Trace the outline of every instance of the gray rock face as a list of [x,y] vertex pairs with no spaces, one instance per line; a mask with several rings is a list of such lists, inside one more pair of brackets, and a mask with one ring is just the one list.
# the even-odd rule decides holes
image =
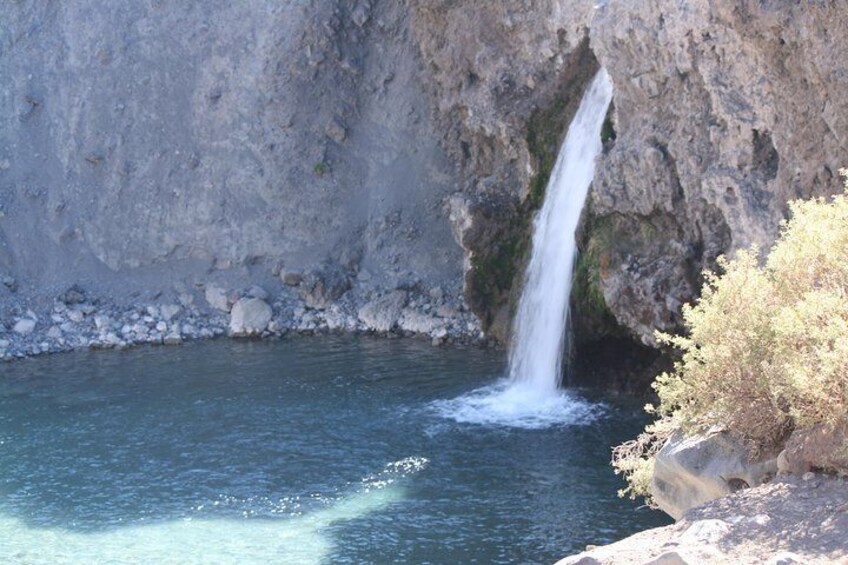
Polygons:
[[408,11],[403,3],[329,0],[308,3],[265,0],[247,3],[161,4],[91,0],[82,3],[0,2],[0,270],[36,291],[81,280],[91,292],[119,295],[168,288],[178,279],[194,285],[210,268],[232,272],[241,288],[267,283],[273,263],[305,272],[356,247],[372,275],[389,285],[399,262],[457,293],[462,251],[453,244],[447,219],[441,213],[440,200],[454,189],[456,175],[442,150],[422,90],[427,77],[408,33]]
[[705,435],[686,438],[678,432],[671,437],[657,454],[651,488],[652,496],[659,507],[677,520],[689,509],[739,490],[760,485],[774,477],[777,472],[777,459],[773,457],[754,462],[750,461],[748,450],[725,432],[717,431]]
[[407,298],[407,292],[398,290],[373,300],[364,305],[358,312],[358,319],[368,326],[379,332],[388,332],[394,329],[400,317],[403,308],[406,304]]
[[231,335],[238,336],[247,336],[260,334],[267,329],[273,314],[272,309],[265,301],[255,298],[242,298],[235,303],[232,309],[229,327]]
[[311,272],[304,277],[299,286],[301,295],[309,307],[323,310],[340,298],[351,288],[351,281],[347,274],[338,268],[330,266]]
[[750,2],[653,2],[610,2],[596,12],[590,24],[592,50],[610,73],[615,87],[615,139],[599,162],[592,198],[592,214],[605,219],[611,246],[599,278],[602,292],[615,317],[646,343],[653,344],[653,329],[674,329],[680,321],[676,309],[697,294],[700,270],[713,266],[716,255],[755,243],[767,249],[775,238],[789,199],[823,195],[842,191],[837,172],[845,163],[848,128],[848,36],[838,32],[848,26],[848,13],[840,3],[823,3],[815,8],[800,4]]

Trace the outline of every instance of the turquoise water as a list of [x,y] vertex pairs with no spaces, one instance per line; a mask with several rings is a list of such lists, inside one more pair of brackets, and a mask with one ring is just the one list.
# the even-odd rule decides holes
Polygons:
[[503,355],[475,349],[433,348],[419,341],[314,337],[273,343],[220,341],[116,352],[84,352],[51,356],[0,366],[0,561],[17,563],[548,563],[588,545],[610,542],[642,529],[668,523],[664,516],[615,497],[620,482],[608,466],[609,446],[634,435],[643,422],[639,406],[592,399],[570,417],[540,430],[457,420],[447,411],[454,399],[496,382],[506,369]]

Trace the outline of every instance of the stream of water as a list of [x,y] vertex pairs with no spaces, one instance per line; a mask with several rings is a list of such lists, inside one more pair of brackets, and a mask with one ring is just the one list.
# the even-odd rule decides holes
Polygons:
[[606,71],[601,69],[590,84],[571,123],[547,185],[543,206],[535,218],[531,254],[515,320],[509,359],[508,379],[441,404],[442,413],[461,422],[507,425],[526,428],[540,428],[563,423],[586,422],[596,415],[598,407],[588,404],[566,390],[560,389],[572,278],[577,249],[575,235],[588,190],[594,176],[595,160],[602,150],[601,128],[612,99],[612,85]]

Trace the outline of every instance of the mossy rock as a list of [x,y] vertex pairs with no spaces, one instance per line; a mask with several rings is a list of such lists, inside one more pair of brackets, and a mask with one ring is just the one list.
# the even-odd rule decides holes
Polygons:
[[616,233],[615,218],[607,216],[593,219],[586,225],[580,246],[581,250],[576,261],[571,296],[572,319],[578,341],[590,341],[611,336],[620,337],[624,332],[607,306],[601,287],[601,279],[604,272],[610,268],[615,251]]

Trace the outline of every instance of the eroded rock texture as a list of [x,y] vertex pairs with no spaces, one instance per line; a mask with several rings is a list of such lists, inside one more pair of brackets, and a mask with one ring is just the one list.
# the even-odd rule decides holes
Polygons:
[[592,2],[581,0],[508,0],[504,2],[432,0],[411,0],[413,33],[433,79],[429,86],[446,150],[461,172],[464,182],[447,204],[457,241],[466,253],[464,284],[469,305],[491,332],[503,341],[508,338],[515,292],[519,288],[529,245],[530,221],[544,194],[544,187],[571,117],[575,113],[583,90],[597,69],[597,63],[588,48],[588,22],[594,11]]
[[585,222],[575,298],[575,321],[579,336],[606,336],[618,326],[652,346],[654,329],[676,329],[681,305],[696,296],[701,271],[720,254],[752,243],[771,244],[790,199],[839,191],[838,168],[846,163],[848,131],[848,13],[844,2],[612,0],[384,0],[223,3],[111,2],[92,0],[69,3],[24,0],[0,4],[0,278],[0,298],[42,291],[52,297],[77,281],[99,293],[158,292],[176,283],[203,284],[211,278],[228,287],[267,284],[331,271],[341,273],[352,291],[441,288],[455,298],[461,291],[489,333],[506,340],[527,252],[533,212],[539,206],[556,153],[583,90],[600,63],[608,69],[615,87],[614,109]]
[[652,329],[673,329],[678,323],[678,306],[696,296],[701,269],[713,266],[716,255],[755,243],[766,248],[774,240],[790,199],[831,194],[841,189],[837,171],[848,161],[848,38],[842,31],[848,23],[845,2],[728,2],[701,0],[683,3],[653,0],[644,2],[611,1],[591,22],[591,49],[609,71],[615,84],[615,142],[599,163],[592,204],[593,215],[603,218],[609,244],[599,279],[605,301],[619,321],[647,343],[653,343]]
[[81,282],[88,288],[105,287],[106,292],[168,288],[175,280],[204,281],[207,270],[230,275],[246,286],[263,276],[269,281],[274,265],[301,273],[330,263],[355,275],[366,270],[369,284],[391,286],[412,274],[458,293],[462,259],[442,210],[442,197],[452,192],[456,182],[422,93],[427,77],[408,31],[407,10],[403,3],[339,0],[176,3],[87,0],[73,3],[27,0],[0,4],[0,210],[0,275],[12,274],[24,291]]
[[848,40],[843,32],[848,19],[844,2],[671,1],[539,2],[413,2],[415,36],[434,78],[431,88],[451,157],[462,165],[468,180],[461,195],[451,199],[450,215],[460,242],[467,254],[466,290],[471,305],[493,332],[507,334],[510,294],[519,284],[531,216],[572,107],[598,63],[607,68],[615,85],[614,116],[605,132],[606,150],[600,162],[581,241],[585,258],[578,268],[576,321],[586,334],[604,335],[610,317],[643,342],[654,346],[653,331],[679,328],[679,307],[697,296],[702,269],[714,267],[717,256],[754,243],[766,248],[774,239],[790,199],[831,194],[842,188],[836,171],[846,163],[848,125]]

